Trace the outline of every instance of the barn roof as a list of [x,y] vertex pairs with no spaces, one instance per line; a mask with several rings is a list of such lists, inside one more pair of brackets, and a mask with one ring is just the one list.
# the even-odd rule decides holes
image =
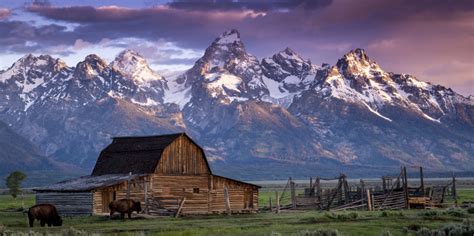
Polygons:
[[171,134],[155,136],[129,137],[117,137],[113,138],[113,142],[102,151],[97,161],[91,176],[96,176],[108,174],[127,174],[131,172],[135,174],[150,174],[154,172],[157,165],[165,148],[179,137],[184,135],[190,139],[195,144],[193,140],[184,133],[179,133],[175,134]]
[[39,192],[87,192],[92,190],[97,189],[108,187],[127,181],[130,176],[130,180],[144,175],[133,175],[129,176],[129,174],[116,174],[114,175],[90,176],[85,176],[75,179],[67,180],[50,185],[43,187],[39,188],[35,188],[32,190]]

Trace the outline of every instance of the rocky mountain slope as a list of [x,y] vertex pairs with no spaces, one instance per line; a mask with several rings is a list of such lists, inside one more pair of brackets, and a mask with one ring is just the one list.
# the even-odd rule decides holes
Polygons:
[[[314,65],[289,48],[261,60],[248,53],[238,31],[232,30],[224,33],[214,40],[194,66],[181,75],[166,78],[151,70],[144,58],[130,49],[121,53],[109,64],[96,55],[88,56],[74,67],[69,67],[62,61],[46,55],[38,56],[27,55],[16,62],[7,70],[0,72],[0,119],[38,146],[42,154],[58,160],[70,162],[87,169],[93,165],[99,151],[109,142],[111,136],[155,134],[186,131],[201,144],[214,164],[229,169],[250,165],[255,167],[272,166],[279,170],[288,163],[304,169],[342,168],[357,169],[368,167],[395,167],[401,164],[423,165],[434,170],[467,170],[474,166],[474,100],[460,95],[448,88],[421,81],[411,75],[386,72],[360,48],[347,53],[334,65]],[[253,173],[248,173],[245,177],[251,178]]]

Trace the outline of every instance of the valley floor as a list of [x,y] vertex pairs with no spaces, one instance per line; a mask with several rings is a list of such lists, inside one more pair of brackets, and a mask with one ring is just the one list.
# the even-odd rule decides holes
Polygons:
[[[365,211],[323,212],[310,211],[302,212],[263,213],[248,215],[236,215],[230,216],[220,215],[185,217],[176,219],[168,217],[153,219],[111,220],[104,216],[64,218],[64,223],[62,227],[43,228],[39,227],[39,223],[35,222],[36,227],[32,229],[27,227],[27,215],[20,212],[10,212],[6,209],[21,207],[21,200],[14,201],[10,196],[0,195],[0,235],[18,235],[24,233],[28,235],[86,235],[90,234],[99,235],[315,235],[309,234],[319,230],[330,231],[336,231],[341,235],[416,235],[414,229],[424,228],[435,229],[450,227],[454,224],[474,227],[474,212],[469,213],[466,209],[416,210],[369,212]],[[459,190],[459,194],[463,200],[474,200],[474,190]],[[31,206],[34,201],[32,194],[25,197],[25,206]],[[270,192],[263,192],[263,196],[269,196]],[[265,204],[262,197],[261,205]]]

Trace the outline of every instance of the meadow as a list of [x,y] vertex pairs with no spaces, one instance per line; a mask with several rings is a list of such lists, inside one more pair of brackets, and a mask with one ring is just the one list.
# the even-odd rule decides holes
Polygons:
[[[268,212],[246,215],[231,215],[192,216],[179,218],[163,217],[150,219],[110,220],[105,216],[77,217],[65,217],[63,227],[42,228],[35,222],[36,228],[27,228],[27,214],[13,210],[22,207],[21,200],[13,200],[9,195],[0,195],[0,235],[153,235],[408,235],[414,235],[418,232],[451,228],[461,226],[474,228],[474,211],[462,209],[416,210],[388,211],[377,211],[373,212],[363,211],[324,212],[318,211],[283,211],[279,214]],[[462,199],[474,201],[474,189],[461,189],[458,194]],[[268,197],[275,193],[262,191],[260,204],[266,204]],[[25,200],[25,206],[30,206],[34,204],[34,195],[26,195]]]

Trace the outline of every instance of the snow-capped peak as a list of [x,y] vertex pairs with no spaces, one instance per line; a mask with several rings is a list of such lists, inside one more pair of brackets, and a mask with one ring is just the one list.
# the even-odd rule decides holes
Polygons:
[[37,57],[31,54],[27,54],[15,62],[11,67],[4,71],[0,73],[0,82],[4,82],[9,79],[13,76],[18,75],[22,75],[22,79],[28,77],[27,74],[31,69],[39,70],[43,71],[50,70],[49,67],[54,67],[50,69],[57,71],[61,69],[61,68],[66,67],[65,63],[59,59],[55,59],[48,55],[41,55]]
[[232,44],[236,42],[241,42],[240,38],[240,34],[237,30],[233,29],[228,31],[227,31],[220,35],[214,42],[216,44],[222,45],[225,44]]
[[355,76],[371,78],[380,76],[385,73],[375,61],[370,60],[363,49],[358,48],[347,53],[340,59],[338,61],[336,65],[342,73],[347,76]]
[[291,48],[288,47],[278,53],[277,56],[281,56],[283,58],[291,60],[303,62],[305,61],[301,56],[291,49]]
[[[83,73],[86,76],[84,77],[89,79],[100,74],[107,68],[107,64],[106,63],[103,59],[98,56],[94,54],[93,54],[86,56],[85,60],[77,64],[75,74],[78,75]],[[82,76],[77,76],[80,77]]]
[[360,48],[355,48],[357,49],[352,50],[344,55],[344,57],[349,59],[350,58],[355,59],[359,61],[369,61],[369,59],[366,53],[365,54],[365,50]]
[[128,78],[133,80],[139,83],[145,83],[150,81],[159,80],[163,77],[154,72],[149,66],[145,58],[141,56],[138,52],[128,49],[121,52],[110,65],[113,69],[120,72]]

